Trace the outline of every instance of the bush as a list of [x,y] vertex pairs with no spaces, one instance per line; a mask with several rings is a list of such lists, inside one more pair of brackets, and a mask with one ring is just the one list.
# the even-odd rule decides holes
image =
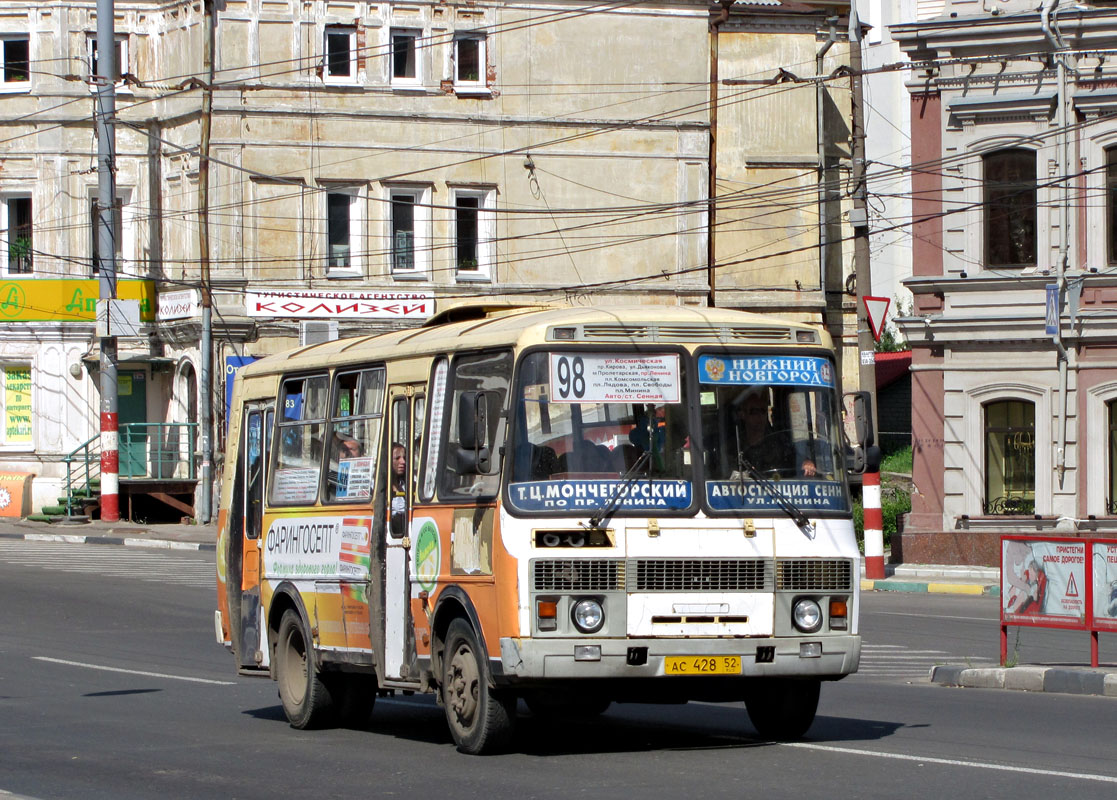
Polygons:
[[[898,520],[901,515],[911,511],[911,498],[905,486],[882,487],[881,497],[884,547],[890,547],[892,534],[898,530]],[[863,507],[861,499],[855,499],[853,508],[855,529],[858,542],[863,552],[864,544],[864,530]]]

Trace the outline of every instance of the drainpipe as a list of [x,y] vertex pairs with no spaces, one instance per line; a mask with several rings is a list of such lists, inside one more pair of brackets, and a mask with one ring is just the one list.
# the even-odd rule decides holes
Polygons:
[[[1060,240],[1059,255],[1056,266],[1057,283],[1060,301],[1065,295],[1067,286],[1066,275],[1069,255],[1071,194],[1070,189],[1070,154],[1067,105],[1067,46],[1056,26],[1057,8],[1061,0],[1044,0],[1041,9],[1041,24],[1043,32],[1055,53],[1057,73],[1057,124],[1059,128],[1059,170],[1064,182],[1062,202],[1060,212]],[[1062,489],[1066,465],[1066,409],[1068,389],[1067,367],[1068,355],[1061,337],[1061,313],[1057,319],[1053,342],[1058,352],[1059,386],[1056,465],[1059,484]]]
[[721,6],[717,16],[710,21],[710,68],[709,91],[709,117],[710,125],[708,167],[708,197],[707,242],[708,284],[709,288],[708,303],[710,307],[716,307],[716,255],[715,242],[716,220],[716,197],[718,110],[719,59],[718,55],[719,43],[719,27],[728,20],[730,8],[736,0],[719,0]]
[[837,17],[831,17],[826,20],[830,26],[829,38],[816,53],[816,125],[818,160],[819,243],[819,286],[825,298],[826,278],[829,252],[826,171],[826,144],[824,124],[824,111],[825,91],[822,77],[824,69],[824,57],[837,39]]

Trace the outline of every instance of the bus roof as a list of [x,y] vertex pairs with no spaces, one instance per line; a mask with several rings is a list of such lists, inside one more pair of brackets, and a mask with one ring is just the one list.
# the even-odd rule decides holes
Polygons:
[[[444,353],[450,340],[468,337],[469,349],[551,343],[563,344],[588,343],[651,346],[670,344],[778,345],[811,344],[830,347],[830,336],[815,325],[729,309],[645,304],[628,306],[458,306],[433,317],[426,325],[375,335],[348,338],[310,345],[266,357],[241,369],[245,377],[355,363],[377,358]],[[548,333],[554,328],[569,329],[561,340]]]

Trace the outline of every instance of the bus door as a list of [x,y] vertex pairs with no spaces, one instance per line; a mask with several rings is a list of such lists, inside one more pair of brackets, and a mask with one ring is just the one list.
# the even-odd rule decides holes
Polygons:
[[[231,608],[231,614],[236,614],[238,622],[235,626],[235,650],[238,655],[238,666],[242,668],[258,668],[267,665],[267,650],[261,637],[263,627],[261,623],[260,575],[264,489],[274,414],[273,405],[251,404],[245,406],[243,417],[243,429],[237,463],[238,474],[236,478],[238,502],[236,512],[241,532],[239,559],[241,569],[238,576],[231,572],[231,577],[239,587],[239,614]],[[235,550],[238,545],[234,542],[231,546]]]
[[384,624],[385,676],[386,680],[411,679],[416,656],[412,613],[411,550],[411,522],[421,438],[426,408],[423,384],[391,386],[389,390],[390,414],[388,443],[387,502],[388,523],[385,527],[386,535]]

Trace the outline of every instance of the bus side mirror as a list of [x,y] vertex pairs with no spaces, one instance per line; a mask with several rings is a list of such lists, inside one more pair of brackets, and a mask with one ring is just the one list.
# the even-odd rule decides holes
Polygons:
[[854,473],[874,472],[879,469],[881,454],[879,447],[875,445],[871,397],[870,392],[859,391],[846,394],[852,402],[853,425],[855,440],[852,446],[852,456],[850,468]]
[[491,469],[491,443],[489,439],[489,420],[491,408],[497,402],[499,395],[492,391],[465,391],[460,394],[458,400],[458,443],[460,448],[458,465],[461,473],[490,474]]

